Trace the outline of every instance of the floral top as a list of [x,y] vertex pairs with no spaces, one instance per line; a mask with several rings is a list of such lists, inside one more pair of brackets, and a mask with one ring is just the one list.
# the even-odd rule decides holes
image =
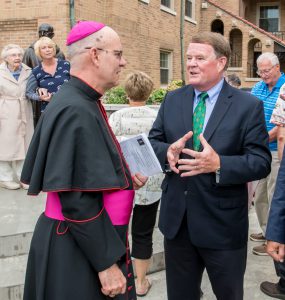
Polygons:
[[[157,111],[154,110],[146,106],[142,106],[138,107],[130,107],[121,109],[110,115],[109,122],[119,142],[126,138],[129,138],[138,134],[144,133],[148,134],[157,115]],[[150,176],[145,186],[140,189],[136,191],[135,200],[135,204],[144,205],[148,205],[153,203],[157,201],[161,198],[161,191],[160,186],[164,176],[163,174],[157,174],[159,175]]]
[[[26,92],[26,97],[31,100],[40,101],[40,98],[37,92],[37,88],[46,88],[49,93],[53,94],[57,92],[63,83],[69,81],[70,77],[70,63],[65,60],[58,60],[56,70],[54,76],[44,71],[41,63],[33,69],[31,74],[28,80]],[[41,111],[45,111],[44,110],[49,102],[41,101]]]
[[275,107],[272,113],[271,120],[270,118],[270,123],[279,124],[277,123],[285,124],[285,101],[280,98],[280,94],[281,94],[285,95],[285,84],[283,84],[280,89],[279,97],[278,98],[276,102]]

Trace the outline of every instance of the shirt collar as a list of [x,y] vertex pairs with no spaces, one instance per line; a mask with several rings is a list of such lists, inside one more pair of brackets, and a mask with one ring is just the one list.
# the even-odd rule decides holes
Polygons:
[[[217,98],[217,97],[221,90],[223,86],[224,82],[224,78],[222,78],[217,84],[207,91],[209,97],[205,100],[208,101],[212,104]],[[198,101],[200,94],[206,91],[199,91],[196,89],[194,89],[195,93],[195,97],[196,101]]]

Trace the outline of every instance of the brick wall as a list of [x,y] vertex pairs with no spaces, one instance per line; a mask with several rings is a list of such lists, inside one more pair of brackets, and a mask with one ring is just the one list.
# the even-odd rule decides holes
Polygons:
[[[141,0],[75,0],[75,19],[95,20],[103,22],[114,28],[120,34],[124,50],[124,55],[127,60],[128,64],[121,77],[123,81],[126,74],[132,70],[138,69],[147,72],[154,80],[155,86],[159,88],[160,80],[159,53],[161,49],[171,51],[173,55],[173,79],[181,79],[180,46],[180,1],[175,0],[174,14],[163,11],[160,7],[161,0],[150,0],[148,5]],[[8,43],[17,43],[25,48],[37,39],[37,29],[40,24],[45,22],[53,25],[55,30],[54,40],[66,53],[65,40],[70,29],[69,8],[69,0],[0,0],[1,13],[0,18],[0,49]],[[201,3],[207,0],[196,0],[195,13],[195,22],[185,21],[184,48],[185,54],[191,36],[199,31],[211,30],[211,24],[216,18],[224,22],[224,35],[229,38],[231,30],[238,29],[242,32],[242,45],[235,45],[238,49],[242,49],[242,67],[237,70],[230,70],[230,72],[236,72],[242,77],[244,86],[252,86],[255,82],[246,81],[247,73],[247,64],[249,57],[248,44],[254,39],[260,40],[263,46],[262,51],[273,51],[273,45],[267,48],[266,43],[267,37],[239,21],[210,5],[206,9],[201,7]],[[238,15],[247,7],[247,14],[255,21],[256,2],[265,2],[261,0],[252,1],[248,0],[214,0],[221,6]],[[281,20],[285,18],[285,2],[281,0]],[[285,30],[285,22],[281,22],[281,30]]]

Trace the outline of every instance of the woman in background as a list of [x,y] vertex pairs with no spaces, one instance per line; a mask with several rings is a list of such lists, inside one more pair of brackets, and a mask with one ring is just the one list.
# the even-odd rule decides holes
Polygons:
[[[23,50],[20,46],[13,44],[9,44],[3,48],[1,55],[3,62],[0,66],[0,154],[0,186],[7,189],[18,189],[22,186],[19,181],[25,157],[33,132],[33,115],[31,102],[26,99],[25,94],[27,81],[31,71],[29,67],[22,63],[23,54]],[[23,188],[28,189],[27,185],[22,184]]]
[[31,75],[28,80],[26,94],[27,98],[34,101],[41,101],[41,112],[43,112],[46,107],[51,99],[53,94],[57,92],[62,84],[70,79],[70,65],[68,61],[56,58],[56,45],[50,38],[46,37],[41,37],[34,45],[35,52],[41,61],[39,65],[33,68]]
[[[134,257],[134,263],[137,275],[136,284],[136,292],[137,296],[145,296],[151,287],[151,282],[146,276],[149,266],[153,250],[152,247],[153,243],[152,236],[155,224],[157,212],[161,195],[160,186],[163,178],[163,174],[150,176],[144,187],[137,191],[135,197],[135,205],[133,210],[132,227],[132,257]],[[158,112],[146,106],[146,102],[150,95],[153,89],[153,82],[147,74],[137,71],[128,75],[125,84],[125,90],[128,97],[130,107],[121,109],[113,113],[110,117],[109,121],[114,133],[119,141],[124,138],[128,138],[143,133],[148,134]]]

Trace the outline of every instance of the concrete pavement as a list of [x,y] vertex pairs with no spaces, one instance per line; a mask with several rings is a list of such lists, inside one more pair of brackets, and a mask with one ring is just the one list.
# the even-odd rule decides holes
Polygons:
[[[0,188],[0,300],[18,300],[22,299],[22,293],[26,263],[28,249],[35,223],[45,204],[44,201],[45,196],[43,193],[38,197],[30,197],[26,195],[26,191],[22,190],[10,191]],[[249,240],[247,269],[245,279],[245,295],[244,300],[267,300],[272,299],[262,293],[259,289],[259,284],[265,280],[276,282],[278,280],[275,273],[272,261],[269,257],[262,257],[251,254],[251,248],[258,244],[250,241]],[[165,271],[159,272],[164,266],[164,255],[162,245],[162,237],[156,228],[154,241],[155,245],[154,255],[154,259],[152,263],[152,271],[157,271],[150,275],[153,282],[153,286],[148,295],[143,299],[154,300],[166,300]],[[204,296],[203,300],[212,300],[216,299],[212,292],[209,281],[205,272],[203,280],[202,287],[204,292]],[[251,209],[249,214],[250,222],[250,233],[259,231],[255,214],[254,209]]]

